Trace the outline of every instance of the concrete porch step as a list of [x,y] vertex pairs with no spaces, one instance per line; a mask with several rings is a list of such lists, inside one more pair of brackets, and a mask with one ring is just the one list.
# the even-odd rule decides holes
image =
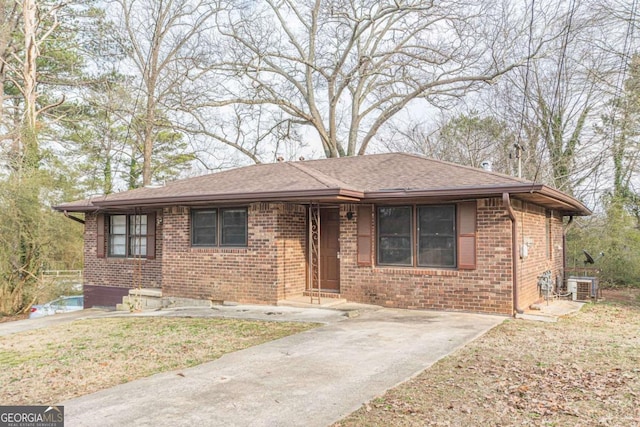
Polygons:
[[310,296],[300,295],[302,296],[290,297],[285,300],[278,301],[276,305],[281,306],[286,306],[302,308],[319,308],[317,307],[324,308],[335,307],[345,303],[348,301],[346,299],[338,297],[328,297],[326,298],[321,296],[319,305],[316,295],[314,298],[312,304]]
[[157,309],[162,307],[162,292],[160,289],[146,288],[148,289],[141,288],[143,289],[135,289],[129,290],[129,295],[123,297],[122,304],[116,304],[116,311],[127,311],[148,310]]
[[558,322],[559,318],[558,316],[530,312],[528,311],[524,313],[517,313],[514,318],[518,319],[536,321],[544,322],[549,323],[553,323]]
[[532,305],[531,308],[522,313],[519,313],[514,316],[518,319],[538,321],[553,323],[557,322],[560,318],[574,315],[579,312],[579,311],[585,303],[581,302],[557,299],[547,302]]
[[[334,292],[329,292],[321,291],[320,293],[320,297],[323,298],[337,299],[341,299],[341,297],[340,293]],[[303,296],[306,297],[310,297],[311,293],[311,291],[307,290],[303,292]],[[316,289],[313,293],[316,298],[318,293]]]
[[135,288],[137,289],[133,289],[129,290],[129,295],[132,296],[142,296],[160,298],[162,297],[162,291],[161,289],[151,288]]

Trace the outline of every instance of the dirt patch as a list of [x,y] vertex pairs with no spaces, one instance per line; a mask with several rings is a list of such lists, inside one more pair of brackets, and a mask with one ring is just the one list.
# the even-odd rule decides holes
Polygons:
[[21,314],[8,316],[0,316],[0,323],[9,322],[14,321],[27,319],[29,315],[26,312],[25,314]]
[[640,306],[640,288],[636,287],[620,287],[618,288],[605,288],[601,290],[601,296],[603,302],[610,302],[627,305],[633,305]]
[[471,344],[442,360],[418,376],[368,403],[335,426],[389,425],[398,426],[461,426],[465,425],[500,426],[640,426],[640,300],[634,298],[635,290],[630,298],[624,298],[624,304],[612,303],[612,294],[605,293],[607,300],[587,306],[576,316],[551,324],[521,320],[508,320]]
[[0,401],[4,405],[48,405],[164,371],[185,368],[216,359],[225,354],[313,328],[318,325],[287,322],[267,322],[226,319],[156,318],[113,318],[83,320],[47,328],[14,334],[0,338]]

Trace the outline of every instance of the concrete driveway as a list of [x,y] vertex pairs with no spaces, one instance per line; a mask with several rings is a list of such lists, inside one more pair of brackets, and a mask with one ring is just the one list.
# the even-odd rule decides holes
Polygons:
[[156,375],[61,403],[65,408],[65,420],[68,426],[195,426],[325,426],[337,421],[387,390],[419,373],[441,358],[486,332],[503,321],[504,317],[471,314],[378,309],[364,311],[359,317],[333,321],[322,327],[226,355],[215,361],[191,368]]

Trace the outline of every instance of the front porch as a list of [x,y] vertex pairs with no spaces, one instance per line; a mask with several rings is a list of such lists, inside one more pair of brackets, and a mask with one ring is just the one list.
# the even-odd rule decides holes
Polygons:
[[314,307],[317,308],[331,308],[345,304],[347,300],[343,298],[338,294],[332,293],[321,293],[319,299],[316,291],[311,298],[310,292],[306,291],[303,295],[297,296],[291,296],[277,302],[276,306],[284,306],[306,308]]

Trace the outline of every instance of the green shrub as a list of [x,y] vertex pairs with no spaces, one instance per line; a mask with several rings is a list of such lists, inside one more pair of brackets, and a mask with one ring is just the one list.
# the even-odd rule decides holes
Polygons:
[[600,269],[599,276],[601,283],[608,285],[623,286],[640,286],[640,232],[637,219],[620,207],[611,204],[605,214],[599,214],[587,219],[577,219],[575,224],[569,230],[567,234],[567,263],[568,269],[580,271],[584,266],[583,261],[585,257],[582,250],[586,250],[595,257],[602,251],[605,255],[597,260],[593,267]]

